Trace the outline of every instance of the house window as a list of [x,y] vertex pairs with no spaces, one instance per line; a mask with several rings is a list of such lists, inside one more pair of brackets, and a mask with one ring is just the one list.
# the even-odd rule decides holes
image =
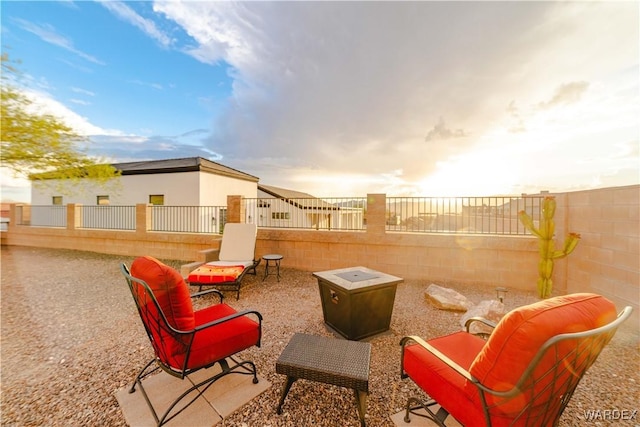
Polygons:
[[289,220],[290,218],[290,213],[288,212],[272,212],[272,219],[278,219]]
[[108,205],[109,205],[109,196],[107,195],[101,195],[97,196],[97,205],[101,206]]
[[62,205],[63,203],[63,196],[53,196],[52,199],[52,205]]
[[150,195],[149,198],[149,204],[154,205],[164,205],[164,195]]

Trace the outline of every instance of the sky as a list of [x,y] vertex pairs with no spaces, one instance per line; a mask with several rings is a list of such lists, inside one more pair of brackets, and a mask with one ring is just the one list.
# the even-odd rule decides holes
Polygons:
[[[375,2],[363,1],[311,2],[103,1],[1,1],[2,51],[20,62],[21,81],[16,83],[43,112],[52,113],[88,139],[87,152],[112,162],[120,162],[200,156],[258,177],[260,183],[305,192],[318,197],[361,197],[369,193],[385,193],[390,196],[480,196],[572,191],[640,183],[640,26],[639,2],[475,2],[453,1]],[[30,201],[29,182],[15,178],[2,168],[2,200]]]

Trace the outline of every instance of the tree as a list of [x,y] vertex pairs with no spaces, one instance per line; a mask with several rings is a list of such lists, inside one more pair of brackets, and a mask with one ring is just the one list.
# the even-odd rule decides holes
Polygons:
[[2,166],[9,169],[17,176],[26,177],[33,181],[42,180],[69,180],[76,183],[81,179],[89,179],[102,183],[120,174],[111,164],[101,163],[100,159],[90,157],[81,150],[80,144],[89,140],[77,134],[59,119],[51,115],[35,112],[32,101],[13,84],[8,76],[18,77],[18,71],[10,61],[7,53],[2,53],[1,120],[0,134],[1,140],[0,161]]

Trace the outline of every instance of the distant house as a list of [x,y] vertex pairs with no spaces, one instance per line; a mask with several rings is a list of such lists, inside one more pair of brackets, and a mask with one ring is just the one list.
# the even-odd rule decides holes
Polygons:
[[121,171],[121,175],[105,185],[98,185],[89,181],[74,186],[72,196],[68,190],[67,184],[58,180],[49,180],[43,185],[33,182],[31,193],[31,204],[36,205],[65,205],[71,203],[90,205],[133,205],[143,203],[155,205],[188,206],[227,206],[227,195],[239,195],[250,198],[256,198],[258,178],[251,175],[200,157],[155,160],[112,164],[115,168]]
[[[182,230],[197,232],[213,230],[218,231],[226,221],[227,195],[236,195],[255,199],[257,192],[257,177],[200,157],[120,163],[112,164],[122,174],[102,185],[89,180],[71,183],[60,180],[47,180],[43,182],[34,182],[32,186],[32,207],[43,205],[46,209],[32,209],[30,221],[32,225],[49,226],[59,222],[59,217],[65,217],[65,207],[69,204],[79,204],[85,207],[82,217],[83,227],[108,228],[108,224],[121,220],[118,211],[101,209],[107,206],[132,206],[138,204],[153,204],[152,228],[159,230],[166,228],[179,216]],[[184,207],[190,211],[178,214],[172,207]],[[128,218],[127,223],[135,223],[135,218]],[[194,210],[188,207],[212,207]]]
[[348,202],[334,203],[326,199],[320,199],[306,193],[266,185],[258,184],[258,198],[256,204],[250,211],[256,212],[255,223],[259,226],[268,227],[329,229],[362,229],[364,225],[364,207],[355,205]]

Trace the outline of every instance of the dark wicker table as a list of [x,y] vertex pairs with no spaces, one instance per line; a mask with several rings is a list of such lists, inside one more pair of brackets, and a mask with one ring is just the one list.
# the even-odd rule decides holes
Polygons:
[[298,379],[305,379],[353,389],[355,396],[361,425],[365,426],[366,403],[368,394],[368,389],[371,343],[360,342],[296,333],[289,342],[276,362],[276,373],[287,375],[287,380],[283,388],[278,407],[276,413],[281,414],[284,401],[294,381]]

